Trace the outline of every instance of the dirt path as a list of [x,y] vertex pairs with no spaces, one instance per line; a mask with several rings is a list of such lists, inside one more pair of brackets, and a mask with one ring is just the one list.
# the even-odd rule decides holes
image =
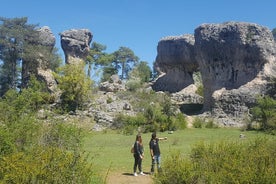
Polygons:
[[148,173],[144,173],[146,174],[145,176],[139,175],[135,177],[132,173],[119,173],[113,172],[111,173],[110,173],[107,179],[107,184],[153,184],[153,180],[151,175]]

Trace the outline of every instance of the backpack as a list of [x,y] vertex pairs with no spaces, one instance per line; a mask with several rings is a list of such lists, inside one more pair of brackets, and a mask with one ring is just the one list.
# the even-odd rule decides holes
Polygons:
[[130,153],[134,153],[134,145],[133,144],[130,151],[132,152]]

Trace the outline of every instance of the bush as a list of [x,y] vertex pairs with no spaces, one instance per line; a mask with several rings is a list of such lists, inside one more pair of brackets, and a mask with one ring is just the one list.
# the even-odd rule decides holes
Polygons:
[[193,127],[196,128],[202,128],[203,120],[197,117],[196,117],[193,122]]
[[211,120],[208,120],[206,123],[205,128],[218,128],[218,125],[213,122],[215,121]]
[[269,139],[263,138],[257,138],[250,142],[222,142],[208,145],[201,142],[194,146],[191,152],[190,158],[187,158],[179,154],[173,154],[163,163],[163,172],[157,175],[155,179],[156,183],[231,183],[255,183],[259,184],[268,183],[274,183],[276,180],[276,159],[275,155],[276,151],[276,142],[274,138]]
[[94,173],[92,171],[91,166],[88,162],[86,156],[81,154],[76,154],[72,152],[65,151],[58,148],[52,147],[37,147],[36,149],[29,152],[20,152],[11,154],[6,156],[0,160],[1,169],[0,167],[0,181],[4,183],[91,183],[92,178],[96,178]]

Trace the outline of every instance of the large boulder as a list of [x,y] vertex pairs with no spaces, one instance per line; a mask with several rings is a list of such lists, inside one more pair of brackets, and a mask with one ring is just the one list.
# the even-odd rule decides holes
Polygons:
[[[267,28],[253,23],[235,22],[227,22],[220,24],[203,24],[195,29],[195,45],[197,60],[199,64],[201,74],[204,87],[204,110],[209,111],[223,119],[230,116],[237,118],[247,114],[249,109],[255,102],[257,95],[267,94],[268,84],[272,77],[276,77],[275,43],[271,31]],[[227,124],[236,125],[237,121],[228,121]]]
[[50,60],[49,55],[52,51],[55,45],[55,37],[48,26],[43,26],[45,27],[42,27],[37,30],[39,39],[34,42],[30,42],[40,49],[36,50],[38,51],[33,53],[32,58],[27,58],[23,60],[22,67],[22,87],[26,87],[28,84],[31,75],[33,75],[40,80],[46,83],[46,85],[49,91],[53,93],[57,91],[57,84],[52,73],[52,71],[50,68]]
[[63,32],[60,34],[61,38],[61,46],[65,54],[65,60],[66,64],[78,64],[88,55],[90,48],[90,44],[92,40],[93,35],[92,34],[88,29],[72,29]]
[[153,83],[152,89],[156,91],[167,91],[172,93],[181,91],[184,88],[194,83],[193,76],[193,72],[198,71],[198,65],[195,58],[194,47],[194,35],[188,35],[166,37],[160,40],[158,44],[157,51],[157,55],[155,63],[155,70],[160,74],[157,80]]

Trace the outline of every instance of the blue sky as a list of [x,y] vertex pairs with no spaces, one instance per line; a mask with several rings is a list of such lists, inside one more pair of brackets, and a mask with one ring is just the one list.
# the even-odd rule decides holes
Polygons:
[[185,34],[193,34],[195,28],[204,23],[220,23],[228,21],[239,21],[256,23],[272,29],[276,27],[276,0],[270,0],[255,1],[251,0],[154,0],[80,0],[78,1],[64,0],[1,0],[0,11],[0,16],[10,18],[27,16],[30,24],[39,24],[39,26],[49,26],[56,37],[56,46],[61,54],[64,53],[60,47],[60,40],[59,33],[72,28],[88,28],[93,34],[93,41],[103,44],[107,46],[107,52],[110,53],[116,50],[121,46],[129,47],[143,61],[147,61],[151,67],[157,54],[157,48],[158,42],[162,37],[169,36],[175,36]]

